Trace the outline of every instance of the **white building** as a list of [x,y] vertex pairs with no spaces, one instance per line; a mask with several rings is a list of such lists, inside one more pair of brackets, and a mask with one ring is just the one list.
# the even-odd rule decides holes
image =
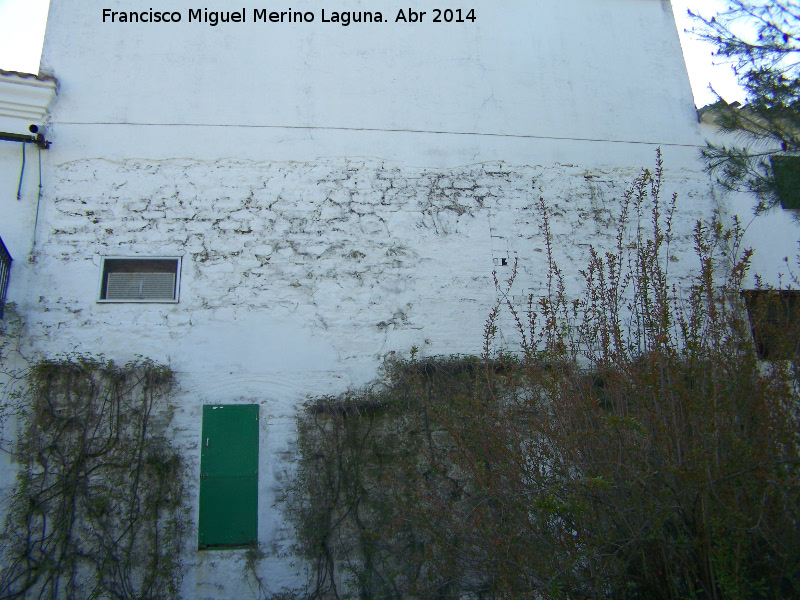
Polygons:
[[[536,202],[542,197],[551,209],[556,257],[574,291],[591,246],[607,247],[613,242],[616,201],[642,167],[652,167],[659,146],[666,166],[665,190],[679,193],[675,238],[681,247],[674,272],[686,277],[692,270],[691,231],[696,221],[730,208],[713,188],[697,157],[703,144],[669,0],[561,0],[557,2],[478,0],[452,13],[421,5],[411,8],[381,1],[343,0],[336,12],[315,1],[273,23],[263,5],[216,8],[222,18],[183,0],[136,13],[137,22],[119,22],[129,3],[65,0],[51,4],[41,70],[59,82],[48,120],[51,148],[42,151],[42,190],[37,225],[38,154],[29,143],[21,199],[17,200],[21,144],[0,141],[0,233],[14,260],[6,299],[25,320],[30,351],[47,355],[80,351],[125,361],[139,354],[170,365],[178,376],[174,437],[186,455],[193,495],[198,493],[203,406],[237,404],[259,406],[257,540],[267,556],[256,567],[272,591],[300,583],[304,574],[291,554],[292,533],[281,514],[280,498],[291,463],[295,408],[309,395],[332,394],[371,380],[387,354],[407,355],[414,346],[426,355],[480,352],[483,323],[495,298],[492,270],[504,275],[518,258],[517,295],[544,293],[544,244]],[[184,559],[183,598],[248,598],[244,550],[195,551],[195,542]],[[32,94],[52,93],[55,80],[2,74],[0,85],[20,84]],[[768,255],[755,263],[774,280],[782,257]],[[15,116],[16,133],[41,119]],[[794,248],[792,223],[780,218]],[[49,98],[23,101],[46,108]],[[128,272],[162,272],[144,279]],[[0,114],[8,90],[0,86]],[[191,509],[196,538],[198,506]]]
[[[52,77],[44,77],[0,71],[0,194],[3,198],[0,202],[0,337],[9,335],[16,311],[12,306],[5,306],[6,302],[15,304],[24,294],[31,265],[27,262],[33,251],[34,230],[38,227],[37,215],[40,204],[40,174],[45,174],[39,159],[47,160],[47,153],[43,126],[47,116],[47,109],[55,98],[56,82]],[[0,507],[5,508],[6,497],[13,485],[16,472],[12,458],[16,421],[9,408],[3,405],[0,409],[0,498]],[[12,359],[2,356],[2,371],[15,370],[17,365],[7,363]],[[0,385],[4,386],[4,401],[7,391],[5,378],[0,373]],[[42,136],[41,143],[36,143],[38,134]],[[31,125],[38,131],[31,133]]]

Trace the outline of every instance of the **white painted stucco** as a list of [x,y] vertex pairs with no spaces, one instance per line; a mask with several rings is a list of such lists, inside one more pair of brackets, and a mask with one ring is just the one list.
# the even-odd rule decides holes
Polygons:
[[[338,392],[371,380],[387,354],[407,355],[414,346],[426,355],[479,352],[484,320],[496,296],[491,271],[519,258],[516,294],[543,294],[546,256],[536,202],[541,196],[551,208],[556,257],[573,292],[591,245],[608,249],[613,242],[616,202],[641,167],[652,167],[657,146],[664,151],[667,193],[678,192],[673,273],[680,279],[692,273],[691,234],[695,221],[727,209],[697,161],[701,138],[669,1],[656,0],[473,1],[475,24],[393,23],[400,6],[381,1],[343,0],[338,10],[381,11],[389,23],[339,25],[320,22],[321,1],[305,3],[318,16],[314,23],[254,24],[246,4],[248,23],[187,23],[190,1],[178,0],[152,9],[182,12],[180,24],[102,23],[102,9],[125,10],[128,3],[66,0],[51,4],[42,68],[59,79],[59,95],[51,113],[53,146],[43,153],[43,196],[35,247],[31,255],[39,165],[25,172],[23,200],[15,200],[20,147],[0,142],[0,236],[11,241],[16,260],[8,298],[26,319],[31,353],[88,352],[123,361],[139,354],[170,364],[179,378],[173,436],[187,457],[192,494],[197,492],[202,405],[220,403],[260,404],[259,541],[267,557],[257,567],[271,591],[301,583],[305,570],[291,551],[291,531],[280,513],[284,484],[292,466],[295,410],[305,397]],[[97,304],[100,261],[102,256],[182,256],[179,304]],[[241,551],[194,552],[185,554],[184,598],[256,598]]]
[[[689,124],[694,117],[692,97],[669,4],[660,0],[563,0],[559,2],[474,1],[476,22],[433,24],[429,7],[423,24],[393,23],[400,6],[381,1],[348,0],[339,4],[339,11],[379,11],[392,22],[342,25],[321,22],[321,2],[304,3],[317,16],[313,23],[252,23],[252,10],[260,5],[244,5],[248,22],[211,25],[188,21],[189,10],[197,7],[185,0],[158,7],[182,13],[181,23],[102,23],[102,8],[125,9],[127,4],[67,1],[52,5],[41,70],[68,73],[55,112],[62,159],[92,155],[101,147],[104,158],[238,157],[259,160],[306,160],[320,157],[365,156],[399,160],[417,166],[455,166],[503,158],[515,164],[565,162],[636,163],[644,145],[699,144],[697,133]],[[612,140],[617,143],[596,145],[583,140]]]

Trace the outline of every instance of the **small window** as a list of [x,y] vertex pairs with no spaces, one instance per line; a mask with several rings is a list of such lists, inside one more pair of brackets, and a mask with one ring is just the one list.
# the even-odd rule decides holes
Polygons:
[[774,156],[771,160],[777,190],[783,209],[800,209],[800,156]]
[[4,307],[9,279],[10,268],[12,259],[8,251],[1,238],[0,239],[0,319],[3,318]]
[[743,292],[759,360],[789,360],[797,354],[800,340],[800,291],[782,290],[751,290]]
[[102,262],[99,301],[103,302],[178,302],[181,258],[171,257],[137,258],[123,257],[117,258],[105,257]]

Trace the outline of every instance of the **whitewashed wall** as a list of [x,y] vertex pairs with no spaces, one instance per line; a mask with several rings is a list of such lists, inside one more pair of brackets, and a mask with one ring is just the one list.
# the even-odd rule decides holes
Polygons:
[[[550,209],[556,257],[573,292],[578,286],[577,268],[587,264],[589,245],[609,249],[614,242],[616,202],[638,170],[565,166],[510,166],[498,161],[447,169],[426,169],[382,161],[340,158],[306,163],[263,163],[229,159],[210,162],[184,159],[108,161],[103,159],[78,160],[61,165],[46,216],[48,238],[37,256],[30,337],[33,346],[46,352],[99,352],[123,361],[138,353],[169,364],[177,371],[175,438],[186,451],[193,490],[198,482],[201,410],[204,403],[260,403],[262,417],[259,538],[268,557],[260,565],[273,590],[293,583],[297,572],[290,555],[291,534],[280,515],[286,474],[291,470],[295,407],[307,396],[334,393],[367,382],[389,354],[407,355],[415,345],[425,355],[480,352],[482,325],[496,296],[491,273],[507,276],[511,267],[496,267],[496,262],[520,260],[516,294],[545,294],[546,254],[537,202],[542,196]],[[183,257],[179,304],[96,304],[101,255],[179,255]],[[202,598],[243,597],[243,551],[188,553],[187,596]],[[666,187],[682,196],[675,244],[684,249],[670,267],[679,278],[697,267],[689,250],[692,225],[712,210],[710,196],[695,177],[670,177]],[[514,344],[513,328],[507,323],[503,334]]]
[[[42,171],[39,166],[39,152],[37,146],[0,139],[0,236],[13,260],[4,318],[0,323],[0,345],[6,346],[0,371],[0,388],[9,393],[13,378],[8,376],[25,366],[14,352],[9,352],[8,341],[17,337],[15,302],[25,297],[30,266],[28,261],[34,242],[34,232]],[[30,124],[42,125],[46,117],[47,108],[54,96],[55,82],[49,79],[0,71],[0,133],[30,136]],[[14,407],[3,404],[0,408],[0,515],[4,515],[8,494],[13,486],[15,475],[13,455],[17,422]]]
[[[51,4],[42,68],[59,78],[60,94],[52,114],[54,146],[45,155],[44,203],[34,260],[12,288],[12,299],[27,318],[32,351],[48,354],[75,351],[97,353],[122,361],[139,354],[170,364],[178,376],[174,437],[186,453],[192,490],[197,491],[202,405],[216,403],[260,404],[259,540],[267,556],[257,567],[271,591],[302,583],[303,567],[291,553],[292,535],[281,514],[282,493],[293,461],[294,411],[306,396],[339,392],[370,380],[388,354],[407,355],[414,346],[427,355],[480,351],[483,321],[496,297],[491,275],[503,259],[519,258],[518,295],[544,293],[545,254],[536,202],[542,196],[551,210],[556,257],[574,291],[591,244],[607,249],[613,240],[617,200],[642,166],[653,167],[656,147],[662,147],[667,169],[666,191],[680,194],[675,240],[681,249],[671,269],[680,278],[691,273],[690,233],[695,221],[719,208],[696,156],[701,139],[669,2],[658,0],[475,1],[475,24],[393,23],[400,6],[383,1],[342,0],[339,10],[379,11],[393,22],[343,26],[320,22],[322,2],[307,2],[318,18],[313,24],[187,23],[191,2],[179,0],[152,9],[182,12],[179,24],[102,24],[102,9],[131,9],[120,1],[64,0]],[[106,255],[183,256],[179,304],[97,304],[100,259]],[[194,552],[185,555],[184,598],[255,598],[243,551]],[[1,215],[9,214],[8,183],[2,180]],[[22,247],[30,223],[23,220],[17,233]],[[5,153],[0,164],[4,177],[14,166]]]
[[[430,23],[432,5],[415,7],[429,13],[422,24],[393,23],[399,9],[408,7],[381,0],[342,0],[339,10],[380,12],[393,22],[341,25],[320,22],[321,9],[331,5],[319,1],[303,3],[302,9],[316,13],[314,23],[252,23],[252,10],[263,6],[244,4],[249,22],[211,25],[187,21],[196,3],[180,0],[152,8],[181,12],[181,23],[102,23],[102,9],[131,9],[127,1],[63,0],[52,5],[41,67],[60,76],[62,93],[53,116],[58,123],[56,161],[89,156],[112,158],[236,157],[257,160],[313,160],[319,157],[365,156],[399,160],[417,166],[455,166],[502,158],[514,164],[571,163],[639,163],[644,144],[698,144],[691,93],[669,2],[660,0],[561,0],[557,1],[481,0],[469,4],[477,17],[475,23]],[[210,9],[233,9],[220,3]],[[584,140],[613,141],[601,145]]]

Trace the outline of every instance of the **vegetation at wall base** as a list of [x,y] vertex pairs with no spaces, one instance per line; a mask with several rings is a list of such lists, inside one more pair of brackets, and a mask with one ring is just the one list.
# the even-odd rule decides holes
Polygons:
[[[696,225],[694,239],[700,267],[688,288],[672,283],[669,271],[674,201],[661,203],[661,162],[653,172],[643,171],[621,202],[616,250],[594,254],[583,273],[585,293],[570,300],[549,246],[548,206],[540,202],[541,228],[548,240],[549,294],[521,309],[509,300],[516,275],[497,283],[499,301],[487,320],[482,357],[412,357],[386,363],[383,377],[368,389],[310,400],[298,421],[301,459],[287,511],[296,525],[299,549],[313,567],[306,595],[312,598],[504,598],[727,599],[800,597],[800,438],[796,357],[772,363],[758,361],[740,291],[750,252],[733,261],[740,237],[735,225],[728,233],[717,223]],[[521,341],[514,352],[494,346],[501,310],[510,311]]]
[[[781,173],[774,168],[776,159],[800,161],[800,10],[794,0],[727,0],[725,9],[714,17],[706,18],[693,14],[699,25],[695,32],[700,38],[716,46],[715,56],[732,64],[740,84],[746,92],[747,105],[743,107],[720,100],[713,108],[717,124],[721,131],[739,136],[742,146],[717,145],[709,143],[703,154],[710,171],[718,175],[719,181],[728,189],[749,191],[757,195],[756,213],[762,212],[787,200],[781,181]],[[794,199],[788,204],[794,208]]]
[[183,511],[183,461],[163,434],[170,414],[158,408],[171,388],[172,372],[167,368],[143,359],[121,366],[101,358],[78,355],[33,363],[27,371],[27,395],[21,399],[22,436],[17,453],[21,468],[10,504],[10,513],[0,541],[0,559],[4,568],[0,577],[0,599],[74,599],[101,598],[156,600],[178,597],[181,574],[179,558],[186,527]]

